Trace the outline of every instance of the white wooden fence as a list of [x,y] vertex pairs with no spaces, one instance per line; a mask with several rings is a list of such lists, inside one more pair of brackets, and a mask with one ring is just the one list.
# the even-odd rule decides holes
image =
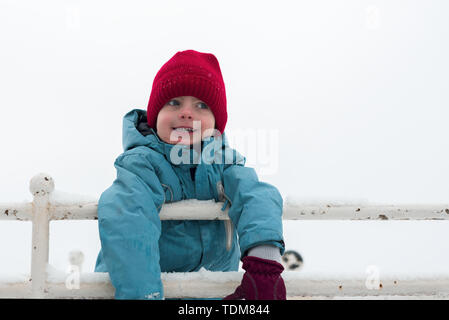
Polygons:
[[[31,203],[22,203],[0,204],[0,220],[32,221],[32,240],[31,273],[29,278],[13,281],[0,281],[0,298],[75,298],[92,299],[113,298],[114,290],[107,273],[80,273],[79,278],[79,286],[71,286],[68,280],[69,275],[64,272],[54,270],[48,265],[49,253],[49,221],[54,220],[74,220],[97,219],[97,203],[78,203],[74,205],[59,205],[51,202],[50,196],[54,189],[54,182],[51,176],[41,173],[32,178],[30,184],[30,190],[34,198]],[[379,279],[375,287],[368,285],[366,277],[343,277],[333,278],[304,276],[300,271],[284,271],[283,275],[289,298],[298,297],[344,298],[357,296],[368,297],[384,296],[397,297],[429,296],[435,298],[449,298],[449,277],[427,278],[392,277]],[[449,220],[449,205],[336,205],[332,204],[320,205],[298,205],[285,203],[283,213],[283,219],[288,220]],[[165,298],[205,298],[222,297],[233,292],[240,282],[243,272],[212,272],[203,270],[199,272],[183,273],[162,273]],[[195,220],[201,216],[201,220],[228,220],[227,211],[221,211],[221,204],[213,201],[187,200],[164,205],[160,213],[161,220]]]

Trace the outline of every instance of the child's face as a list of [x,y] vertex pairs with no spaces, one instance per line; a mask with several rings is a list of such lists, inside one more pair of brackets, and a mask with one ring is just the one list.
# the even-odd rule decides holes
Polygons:
[[[169,144],[191,144],[200,142],[204,138],[205,130],[208,137],[210,133],[214,129],[215,123],[215,119],[213,114],[209,107],[202,101],[192,96],[181,96],[172,99],[166,103],[160,111],[157,118],[156,125],[156,130],[160,139]],[[186,127],[196,130],[194,132],[178,129],[180,127]],[[194,121],[197,121],[194,128]],[[198,123],[202,126],[199,128]]]

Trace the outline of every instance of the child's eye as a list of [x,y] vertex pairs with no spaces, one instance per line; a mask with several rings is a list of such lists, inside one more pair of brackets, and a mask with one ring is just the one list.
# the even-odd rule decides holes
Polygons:
[[201,109],[206,109],[209,107],[204,103],[202,102],[197,104],[199,105]]
[[[174,99],[173,99],[169,101],[168,100],[167,105],[173,106],[177,106],[181,104],[180,103],[178,100]],[[198,103],[197,106],[199,106],[200,109],[208,109],[208,108],[207,104],[206,104],[202,102]]]
[[170,100],[167,104],[169,105],[173,105],[171,106],[175,105],[179,105],[179,102],[175,99]]

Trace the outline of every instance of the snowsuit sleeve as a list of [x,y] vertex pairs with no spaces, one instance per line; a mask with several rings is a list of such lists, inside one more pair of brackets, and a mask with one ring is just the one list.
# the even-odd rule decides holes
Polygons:
[[98,215],[99,229],[103,258],[108,270],[111,281],[115,289],[115,299],[163,299],[163,289],[160,277],[159,250],[158,243],[161,231],[161,223],[159,217],[160,209],[164,201],[164,191],[156,174],[150,162],[141,154],[121,154],[114,163],[117,171],[117,177],[111,186],[102,193],[98,205]]
[[257,174],[254,169],[240,164],[234,164],[224,169],[223,176],[223,182],[225,193],[231,203],[228,213],[231,220],[236,228],[239,238],[242,259],[247,254],[247,250],[255,246],[265,244],[271,244],[280,248],[281,254],[283,254],[285,249],[283,238],[282,214],[283,208],[283,200],[277,188],[267,183],[259,181]]

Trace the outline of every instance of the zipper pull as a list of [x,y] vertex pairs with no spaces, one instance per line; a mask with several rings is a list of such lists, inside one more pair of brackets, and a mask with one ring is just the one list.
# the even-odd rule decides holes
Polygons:
[[226,199],[222,208],[221,207],[221,211],[225,211],[226,208],[229,201],[227,200],[229,199]]

